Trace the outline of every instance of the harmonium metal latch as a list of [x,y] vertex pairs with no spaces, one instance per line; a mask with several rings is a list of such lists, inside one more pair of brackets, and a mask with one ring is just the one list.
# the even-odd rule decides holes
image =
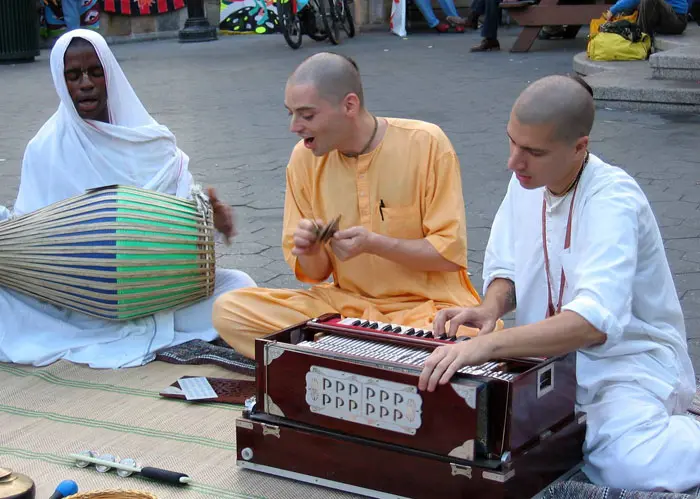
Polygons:
[[262,423],[262,430],[263,436],[270,435],[280,438],[280,428],[277,426]]
[[470,479],[472,478],[472,466],[463,465],[452,463],[450,463],[452,476],[464,476]]

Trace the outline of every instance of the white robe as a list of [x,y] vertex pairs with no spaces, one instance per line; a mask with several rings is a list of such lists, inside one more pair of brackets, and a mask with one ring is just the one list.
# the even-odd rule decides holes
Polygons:
[[[567,279],[561,309],[577,312],[608,337],[603,345],[577,351],[577,405],[587,416],[584,471],[593,483],[629,489],[683,491],[700,484],[700,422],[685,415],[695,392],[694,370],[688,353],[683,315],[666,256],[660,231],[647,199],[636,182],[621,169],[607,164],[592,154],[583,172],[575,199],[570,248],[563,250],[572,192],[561,198],[547,196],[546,224],[552,286],[552,300],[556,308],[559,294],[560,273],[562,265]],[[525,190],[513,175],[504,199],[494,220],[484,259],[484,293],[495,277],[514,280],[517,300],[516,325],[529,324],[544,320],[548,298],[542,239],[542,208],[544,188]]]
[[[19,192],[13,211],[16,216],[31,212],[94,187],[116,184],[132,185],[185,198],[189,196],[193,178],[188,168],[189,157],[177,147],[174,135],[149,115],[136,95],[102,36],[90,30],[72,30],[58,39],[51,53],[51,69],[54,83],[61,102],[57,110],[28,144],[23,160]],[[215,293],[213,297],[177,311],[160,312],[149,317],[123,322],[106,321],[45,303],[0,286],[0,361],[41,366],[63,359],[97,368],[115,368],[137,366],[154,360],[156,351],[194,339],[209,341],[218,337],[210,319],[213,300],[226,291],[256,285],[248,275],[237,270],[217,269]],[[104,68],[107,84],[109,124],[80,118],[69,96],[64,75],[64,54],[73,37],[83,37],[93,44]],[[0,220],[7,218],[8,210],[1,208]]]

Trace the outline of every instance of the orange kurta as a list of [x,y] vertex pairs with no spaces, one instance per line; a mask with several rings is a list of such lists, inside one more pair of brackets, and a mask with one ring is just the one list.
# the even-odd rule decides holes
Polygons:
[[[252,357],[254,339],[292,324],[330,312],[337,312],[347,317],[356,317],[419,327],[429,326],[438,310],[446,307],[478,305],[481,299],[467,276],[467,244],[465,206],[462,193],[459,161],[449,140],[438,126],[421,121],[388,118],[389,125],[381,142],[373,151],[353,159],[334,151],[323,157],[316,157],[300,143],[295,147],[288,166],[282,244],[285,259],[300,281],[313,284],[310,290],[279,290],[256,288],[236,290],[221,297],[214,306],[214,323],[222,337],[241,353]],[[332,262],[332,282],[317,282],[304,275],[292,252],[294,231],[302,218],[328,221],[341,214],[340,229],[361,225],[370,231],[399,239],[427,239],[444,258],[460,266],[460,270],[452,272],[418,271],[375,255],[363,254],[346,261],[337,260],[328,244],[325,248]]]

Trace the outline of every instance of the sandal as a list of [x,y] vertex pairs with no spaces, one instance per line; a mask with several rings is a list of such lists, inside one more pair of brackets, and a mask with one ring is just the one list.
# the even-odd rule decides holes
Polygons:
[[467,24],[467,23],[466,19],[459,17],[451,16],[446,17],[446,21],[454,26],[463,26]]

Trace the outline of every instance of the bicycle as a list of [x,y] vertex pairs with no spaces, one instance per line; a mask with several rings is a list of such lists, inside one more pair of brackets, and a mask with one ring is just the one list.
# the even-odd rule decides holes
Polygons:
[[[355,3],[350,0],[329,0],[332,15],[341,26],[349,38],[353,38],[355,35],[355,30],[354,19],[352,15],[352,10],[351,6]],[[339,35],[335,42],[331,40],[332,43],[337,44],[340,42]]]
[[[299,10],[297,0],[276,0],[279,27],[287,43],[292,49],[298,49],[302,43],[302,38],[304,34],[316,41],[323,41],[327,39],[334,45],[340,44],[340,32],[341,26],[350,38],[355,37],[355,28],[348,0],[310,0]],[[323,29],[319,29],[318,25],[322,23]],[[325,10],[327,2],[328,12]]]

